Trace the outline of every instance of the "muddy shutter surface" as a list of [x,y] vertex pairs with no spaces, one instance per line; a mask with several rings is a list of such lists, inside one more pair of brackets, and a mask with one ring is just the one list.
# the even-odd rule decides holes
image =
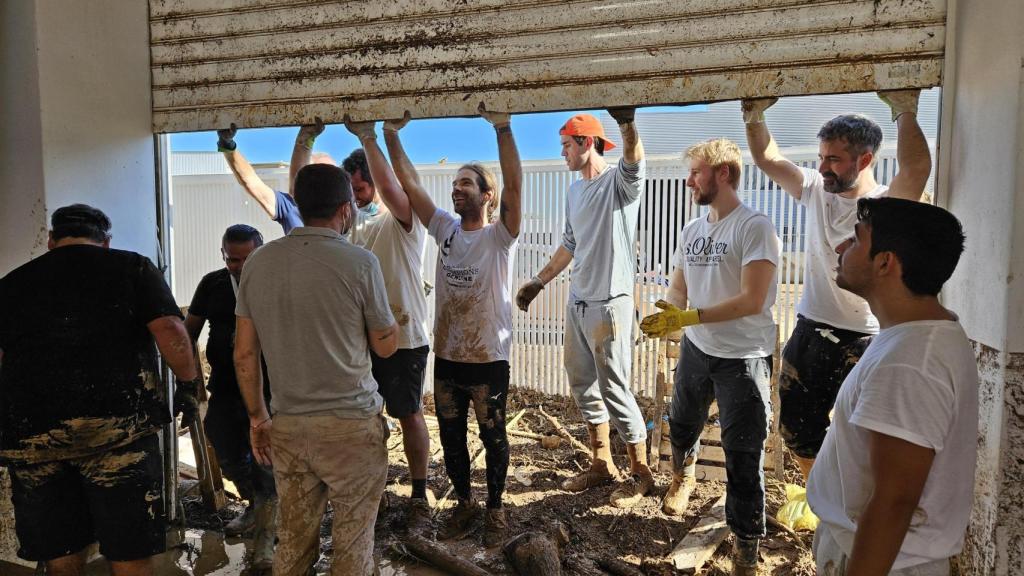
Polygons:
[[939,85],[944,48],[946,3],[942,0],[646,0],[626,1],[464,0],[364,0],[333,2],[318,0],[150,0],[154,125],[155,132],[207,130],[235,123],[243,127],[295,125],[320,117],[338,123],[346,111],[359,120],[398,117],[408,108],[414,117],[472,116],[481,100],[491,109],[521,112],[593,108],[619,104],[664,104],[706,102],[754,96],[831,93]]

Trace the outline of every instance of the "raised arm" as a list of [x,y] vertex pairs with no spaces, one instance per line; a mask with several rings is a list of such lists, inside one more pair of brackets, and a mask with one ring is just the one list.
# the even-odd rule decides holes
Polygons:
[[635,112],[635,107],[619,107],[608,109],[608,113],[615,119],[619,126],[623,142],[623,157],[628,164],[638,164],[644,157],[644,149],[634,122]]
[[251,318],[236,315],[236,331],[233,358],[238,384],[250,420],[250,438],[253,454],[258,462],[265,466],[272,465],[270,434],[272,427],[272,421],[263,395],[261,362],[260,364],[261,346],[255,326]]
[[218,130],[218,151],[223,153],[225,159],[230,169],[238,182],[249,196],[256,200],[264,210],[273,220],[277,215],[277,205],[274,190],[261,180],[251,165],[237,149],[237,145],[234,141],[234,137],[237,131],[235,124],[231,124],[229,129]]
[[506,229],[512,237],[518,237],[520,229],[521,217],[522,166],[510,124],[510,113],[487,111],[482,101],[478,108],[479,114],[495,128],[497,139],[500,165],[503,181],[503,187],[500,199],[500,218]]
[[295,140],[289,166],[289,183],[288,194],[294,197],[294,184],[296,175],[301,168],[311,163],[312,150],[316,139],[325,129],[324,123],[320,117],[315,117],[315,123],[311,125],[305,125],[301,126]]
[[388,209],[402,224],[406,231],[412,230],[412,210],[409,198],[406,194],[378,144],[375,129],[375,122],[354,122],[346,113],[344,120],[347,129],[358,138],[365,153],[371,176],[377,192]]
[[394,172],[402,188],[408,197],[412,210],[420,220],[424,226],[428,226],[436,210],[436,206],[423,187],[415,168],[407,156],[398,135],[398,131],[409,122],[410,116],[408,110],[403,118],[395,120],[388,120],[384,122],[383,131],[389,155]]
[[803,174],[796,165],[781,155],[777,144],[770,133],[764,119],[764,111],[777,101],[777,98],[743,99],[742,106],[748,144],[754,162],[769,178],[781,186],[789,194],[798,200],[802,197],[803,181]]
[[914,89],[878,92],[878,96],[890,106],[893,120],[897,125],[897,155],[898,171],[889,185],[887,196],[916,201],[920,201],[925,189],[932,165],[930,153],[926,139],[917,119],[918,102],[920,90]]

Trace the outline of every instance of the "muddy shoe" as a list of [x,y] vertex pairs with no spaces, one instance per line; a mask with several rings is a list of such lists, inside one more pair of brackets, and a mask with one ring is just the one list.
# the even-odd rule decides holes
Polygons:
[[613,492],[610,497],[610,502],[612,506],[619,508],[630,508],[639,503],[642,498],[653,490],[654,486],[654,481],[653,476],[648,473],[644,475],[634,474],[629,478],[623,481]]
[[253,529],[256,519],[254,504],[249,504],[241,515],[237,516],[224,526],[223,532],[227,536],[240,536],[251,531]]
[[278,500],[274,498],[262,502],[255,513],[256,517],[254,532],[252,567],[253,571],[258,573],[262,572],[267,573],[272,569],[275,543],[277,530],[278,509]]
[[427,500],[423,498],[415,498],[410,499],[406,510],[406,528],[409,536],[417,535],[427,537],[433,528],[431,518],[431,509]]
[[618,474],[611,471],[607,465],[599,463],[595,463],[590,469],[572,478],[566,480],[561,484],[562,489],[572,492],[581,492],[594,487],[610,484],[618,479]]
[[690,496],[696,485],[696,479],[691,476],[675,476],[666,494],[662,504],[662,510],[666,515],[673,516],[677,516],[683,514],[687,508]]
[[757,572],[759,539],[745,539],[736,537],[733,544],[733,548],[731,557],[733,566],[731,576],[756,576]]
[[472,530],[475,521],[480,516],[481,510],[475,500],[468,500],[466,501],[460,501],[445,521],[439,531],[438,536],[438,540],[445,540],[462,538]]
[[504,508],[487,508],[485,516],[484,535],[483,540],[484,546],[490,548],[501,544],[506,538],[508,530],[508,523],[505,510]]

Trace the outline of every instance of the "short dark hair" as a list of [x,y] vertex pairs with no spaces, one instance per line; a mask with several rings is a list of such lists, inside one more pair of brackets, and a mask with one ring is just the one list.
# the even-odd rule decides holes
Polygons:
[[332,217],[341,205],[352,202],[352,189],[349,175],[339,167],[327,164],[311,164],[300,169],[296,176],[294,187],[295,200],[302,218],[306,222],[316,219],[327,219]]
[[817,134],[818,140],[827,141],[843,140],[847,145],[848,151],[855,155],[859,155],[869,152],[875,155],[882,144],[883,134],[878,124],[869,118],[859,114],[850,114],[836,117],[824,124]]
[[[603,156],[605,148],[605,141],[601,137],[595,136],[591,136],[594,142],[594,147],[599,155]],[[584,146],[587,136],[572,136],[579,146]]]
[[107,241],[110,237],[111,220],[100,210],[85,204],[73,204],[57,209],[51,216],[51,237],[55,241],[65,238],[86,238],[92,241],[100,243]]
[[902,281],[912,293],[919,295],[936,296],[954,271],[964,248],[965,238],[961,224],[957,218],[944,209],[926,203],[894,198],[862,198],[858,202],[858,219],[871,227],[871,257],[881,252],[893,252],[902,265]]
[[354,150],[348,157],[343,160],[342,165],[345,171],[352,177],[358,171],[362,179],[367,182],[370,186],[374,185],[371,173],[367,161],[365,152],[361,147]]
[[233,243],[244,243],[253,242],[255,248],[262,246],[264,242],[262,235],[259,230],[251,226],[244,224],[235,224],[227,228],[222,237],[222,244]]

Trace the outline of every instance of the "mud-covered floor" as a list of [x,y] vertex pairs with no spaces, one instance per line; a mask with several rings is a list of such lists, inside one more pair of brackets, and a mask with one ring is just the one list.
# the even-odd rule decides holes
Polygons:
[[[660,511],[660,501],[671,479],[668,474],[656,474],[657,490],[631,510],[621,511],[607,504],[613,486],[600,487],[579,495],[560,490],[560,482],[587,466],[587,457],[574,450],[567,441],[552,451],[541,447],[537,440],[510,436],[511,458],[505,501],[510,523],[510,536],[529,530],[543,529],[558,520],[570,531],[570,540],[564,551],[563,573],[574,575],[605,575],[592,561],[603,554],[631,563],[649,576],[675,573],[664,558],[725,490],[723,482],[699,481],[688,512],[681,518],[669,518]],[[184,500],[186,527],[175,530],[169,537],[172,547],[157,559],[158,576],[255,576],[246,567],[250,540],[224,537],[219,529],[243,509],[235,500],[217,514],[204,513],[197,496],[189,496]],[[390,458],[386,503],[377,520],[376,550],[382,575],[431,576],[445,574],[416,562],[404,549],[404,502],[411,489],[397,421],[388,442]],[[570,398],[549,396],[534,391],[513,389],[509,399],[508,418],[524,407],[528,410],[514,429],[539,434],[554,433],[552,425],[537,410],[538,405],[557,418],[576,438],[586,443],[586,428]],[[814,575],[810,549],[812,534],[804,533],[798,542],[791,535],[770,530],[761,546],[759,575]],[[441,543],[448,551],[496,575],[516,574],[497,548],[483,549],[481,528],[460,541]],[[440,500],[448,487],[436,426],[429,422],[432,457],[427,484],[435,499]],[[731,537],[725,540],[700,574],[716,576],[730,573]],[[321,529],[321,558],[316,573],[327,574],[331,550],[328,512]],[[785,502],[782,485],[769,477],[767,487],[767,511],[772,514]],[[473,471],[474,490],[482,500],[486,493],[483,464]],[[613,446],[620,469],[626,469],[624,446],[613,437]],[[107,574],[101,562],[91,564],[88,574]],[[33,571],[4,567],[4,574],[29,575]],[[471,429],[471,454],[481,449]],[[432,399],[427,395],[425,413],[433,414]],[[799,475],[793,467],[786,472],[791,480]]]

